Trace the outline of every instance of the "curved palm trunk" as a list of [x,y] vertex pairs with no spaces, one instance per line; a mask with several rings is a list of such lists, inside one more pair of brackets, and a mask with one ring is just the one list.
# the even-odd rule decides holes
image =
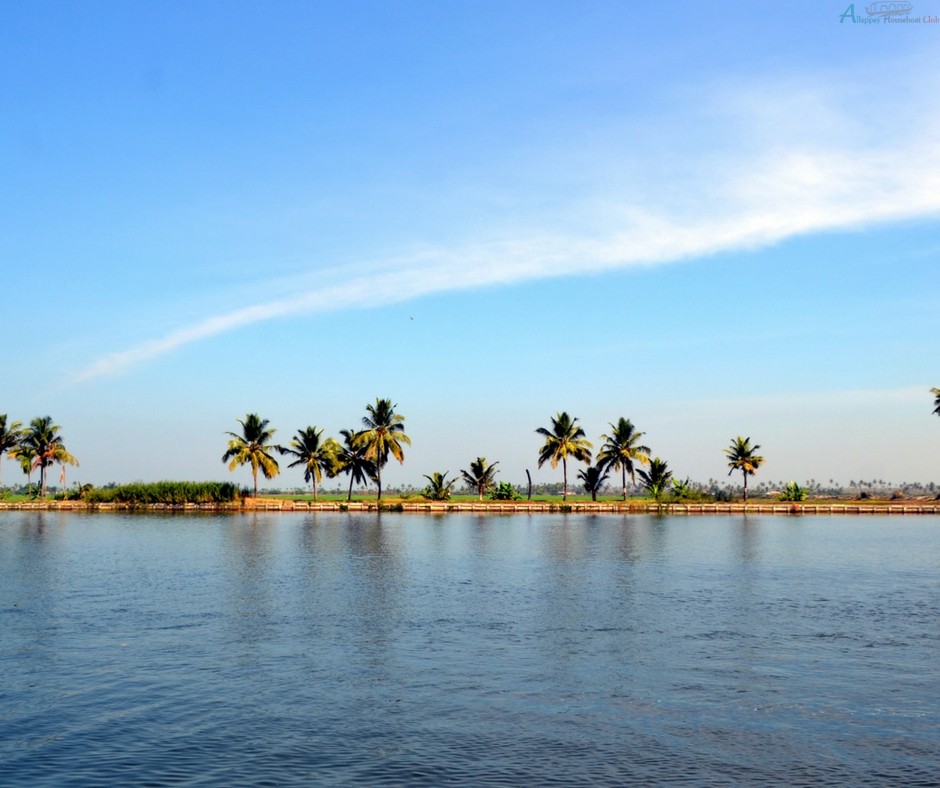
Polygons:
[[622,478],[622,498],[624,502],[627,500],[626,471],[626,465],[621,462]]
[[350,472],[350,480],[348,494],[347,498],[347,502],[351,502],[351,498],[354,479],[354,475]]
[[479,499],[479,501],[483,501],[484,489],[484,484],[481,483],[478,487]]
[[381,465],[378,463],[376,463],[376,470],[377,492],[377,500],[381,500],[382,493],[381,474]]
[[316,476],[314,474],[312,484],[313,490],[313,494],[314,502],[317,502],[318,497],[318,493]]
[[747,472],[745,471],[743,472],[744,480],[744,501],[746,502],[748,499],[747,476]]
[[567,469],[566,458],[562,457],[563,465],[563,478],[564,482],[563,493],[563,501],[567,501]]
[[46,476],[45,471],[46,467],[44,464],[40,464],[40,498],[45,498],[46,492]]
[[252,473],[253,471],[254,491],[254,497],[257,498],[258,496],[258,487],[257,472],[257,468],[253,466]]

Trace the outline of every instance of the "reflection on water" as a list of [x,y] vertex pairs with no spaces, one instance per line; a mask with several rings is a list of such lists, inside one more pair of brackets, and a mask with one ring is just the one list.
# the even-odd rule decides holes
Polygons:
[[932,784],[940,768],[937,649],[940,644],[940,522],[935,518],[676,518],[663,516],[282,514],[137,516],[10,511],[0,514],[0,768],[4,784],[190,783],[235,784],[646,784],[660,782],[776,784]]

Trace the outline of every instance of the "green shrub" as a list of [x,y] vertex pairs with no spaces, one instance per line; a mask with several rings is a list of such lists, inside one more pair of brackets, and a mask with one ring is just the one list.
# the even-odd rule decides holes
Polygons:
[[778,494],[778,500],[783,501],[792,501],[797,502],[805,500],[807,495],[806,489],[802,488],[794,481],[790,481],[786,486],[782,492]]
[[519,500],[520,496],[516,492],[512,485],[508,482],[501,482],[490,492],[489,496],[490,500],[505,501],[512,501]]

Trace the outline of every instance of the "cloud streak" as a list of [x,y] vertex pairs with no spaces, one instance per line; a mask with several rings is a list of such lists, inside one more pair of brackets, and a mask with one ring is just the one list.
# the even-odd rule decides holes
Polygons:
[[[73,382],[113,375],[191,344],[259,323],[299,315],[375,307],[449,291],[517,284],[543,279],[700,258],[723,252],[763,248],[803,234],[849,230],[940,215],[940,115],[935,98],[928,97],[886,127],[873,128],[865,109],[846,107],[844,100],[818,92],[808,96],[790,95],[786,105],[813,107],[821,129],[814,135],[812,117],[788,129],[775,113],[763,113],[766,102],[783,101],[780,97],[737,99],[732,113],[739,127],[730,132],[729,117],[719,115],[710,133],[724,140],[707,148],[664,160],[662,150],[651,156],[644,182],[664,182],[663,189],[596,197],[593,205],[604,204],[598,220],[587,203],[561,205],[558,214],[583,218],[593,229],[530,230],[513,237],[499,235],[487,242],[456,243],[364,264],[354,273],[339,269],[318,274],[318,287],[210,316],[138,345],[99,357],[74,377]],[[837,129],[853,130],[844,142]]]

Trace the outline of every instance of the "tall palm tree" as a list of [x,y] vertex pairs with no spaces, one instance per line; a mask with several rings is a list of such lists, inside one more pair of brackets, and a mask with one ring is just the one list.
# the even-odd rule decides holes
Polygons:
[[240,466],[250,463],[254,482],[254,497],[258,496],[258,470],[261,470],[266,479],[271,479],[279,473],[279,466],[276,460],[272,457],[271,452],[280,449],[270,442],[276,430],[268,428],[269,421],[249,412],[244,421],[237,420],[242,428],[242,433],[226,432],[230,437],[227,450],[222,457],[222,462],[229,462],[228,470],[233,471]]
[[940,388],[931,388],[931,393],[935,396],[934,403],[934,407],[933,414],[940,416]]
[[546,461],[550,462],[552,468],[556,468],[560,459],[562,463],[564,480],[563,500],[567,500],[567,461],[568,457],[587,463],[591,463],[591,452],[592,444],[586,439],[584,430],[577,425],[577,418],[569,416],[566,412],[561,412],[551,419],[552,425],[550,430],[543,427],[539,428],[535,431],[546,438],[545,442],[539,454],[538,464],[540,468]]
[[607,481],[609,473],[606,467],[599,462],[597,465],[590,465],[585,469],[579,470],[578,475],[586,492],[590,493],[592,497],[592,501],[596,502],[598,493],[603,485]]
[[724,451],[729,459],[729,476],[738,469],[742,472],[744,481],[744,502],[748,499],[747,479],[749,475],[754,475],[764,461],[764,457],[754,453],[761,447],[757,444],[750,446],[750,437],[744,438],[737,436],[732,442],[729,448]]
[[329,438],[321,443],[322,430],[317,430],[316,426],[309,426],[305,429],[298,431],[288,447],[276,447],[282,455],[289,455],[296,458],[288,467],[304,466],[304,480],[312,484],[312,490],[315,502],[318,498],[318,485],[322,478],[324,472],[329,476],[333,475],[336,461],[335,456],[339,447],[335,440]]
[[[0,474],[2,474],[2,461],[3,455],[9,452],[17,447],[22,437],[22,423],[17,421],[7,424],[7,414],[0,414]],[[3,475],[0,475],[1,480]]]
[[387,462],[390,454],[402,464],[404,460],[403,443],[411,446],[411,440],[404,432],[404,416],[395,413],[395,405],[388,399],[377,398],[375,404],[366,406],[367,415],[362,418],[364,429],[359,434],[359,438],[366,447],[366,458],[375,463],[375,477],[378,490],[376,499],[381,500],[382,491],[381,478],[381,469]]
[[485,493],[489,488],[494,487],[497,461],[489,465],[484,457],[479,457],[472,461],[468,470],[461,470],[462,479],[469,487],[477,489],[479,496],[479,500],[482,501]]
[[28,453],[33,453],[32,467],[40,468],[40,497],[44,498],[46,493],[46,469],[57,463],[61,465],[68,464],[78,466],[78,461],[66,450],[63,439],[59,433],[61,427],[54,424],[50,416],[34,418],[22,435],[21,445]]
[[359,437],[359,433],[353,430],[341,430],[340,434],[343,438],[343,445],[336,448],[334,474],[346,473],[350,479],[347,501],[351,501],[353,483],[365,484],[368,480],[376,478],[376,467],[374,462],[366,457],[366,447]]
[[660,501],[673,475],[668,468],[667,462],[655,456],[650,462],[648,471],[642,470],[638,471],[640,477],[644,486],[656,501]]
[[630,420],[621,417],[616,424],[610,423],[611,435],[601,435],[604,442],[597,456],[597,465],[605,469],[610,468],[619,468],[622,476],[622,497],[625,502],[627,498],[626,476],[628,472],[634,485],[636,483],[635,464],[648,465],[650,450],[648,446],[638,444],[645,433],[637,431]]

